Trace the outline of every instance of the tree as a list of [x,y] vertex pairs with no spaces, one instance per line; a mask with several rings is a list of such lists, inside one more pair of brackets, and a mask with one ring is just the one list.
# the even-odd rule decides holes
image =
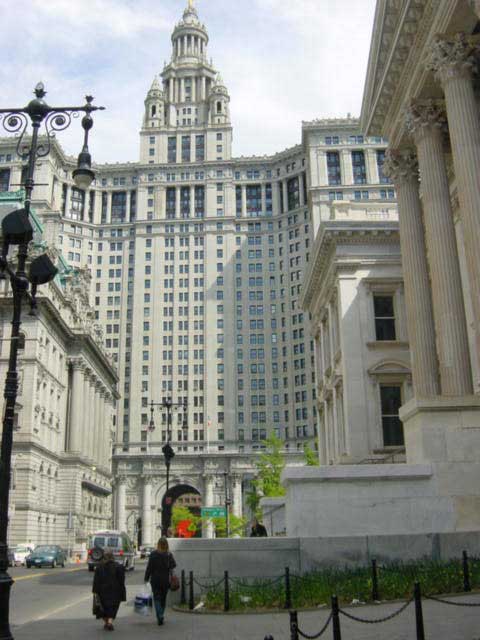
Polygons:
[[316,451],[312,450],[308,444],[305,444],[304,449],[304,453],[305,461],[307,466],[319,466],[319,460],[318,455]]
[[[229,515],[229,520],[230,536],[245,537],[245,530],[247,522],[247,519],[243,517],[239,517],[231,513]],[[226,519],[222,517],[215,518],[205,519],[205,522],[209,521],[214,524],[217,539],[218,538],[226,538]]]
[[282,472],[285,466],[285,458],[281,451],[283,442],[274,435],[271,435],[266,441],[267,451],[262,453],[259,458],[255,463],[257,470],[257,476],[251,483],[252,490],[247,494],[247,503],[254,514],[259,516],[259,502],[262,497],[279,497],[285,495],[285,489],[280,481]]
[[175,534],[176,534],[179,523],[186,521],[190,521],[190,525],[188,526],[188,530],[195,533],[201,525],[201,517],[196,515],[187,507],[180,505],[173,504],[172,513],[172,527]]

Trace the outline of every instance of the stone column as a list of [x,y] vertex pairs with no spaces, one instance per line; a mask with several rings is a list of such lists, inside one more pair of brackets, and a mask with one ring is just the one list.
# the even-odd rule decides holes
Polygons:
[[303,173],[302,173],[298,175],[299,187],[299,203],[300,207],[301,207],[305,206],[304,189],[304,180],[305,178]]
[[102,403],[103,389],[103,385],[98,381],[95,388],[95,439],[94,458],[97,465],[101,467],[104,467],[103,448],[103,408]]
[[472,394],[472,384],[468,340],[459,264],[448,180],[443,149],[443,138],[442,131],[445,121],[441,107],[433,101],[426,101],[412,106],[407,117],[407,126],[414,137],[417,149],[422,189],[422,196],[427,248],[429,259],[434,319],[435,323],[442,394],[448,396],[459,396]]
[[266,185],[262,183],[261,188],[261,205],[262,215],[266,215]]
[[151,476],[145,475],[143,479],[142,515],[142,545],[152,545],[153,541],[152,536],[152,511],[151,506],[152,480]]
[[240,518],[242,517],[243,510],[242,497],[242,479],[241,475],[232,475],[232,499],[233,497],[232,511],[233,515]]
[[112,426],[111,415],[111,397],[109,393],[105,391],[103,408],[104,412],[104,416],[102,446],[104,460],[106,461],[107,466],[110,466],[111,454],[111,430]]
[[201,81],[201,87],[202,101],[206,101],[207,97],[206,90],[206,76],[202,76]]
[[82,449],[83,435],[83,422],[85,401],[84,396],[84,369],[82,361],[79,359],[72,360],[72,386],[69,413],[69,440],[68,447],[70,452],[81,453]]
[[480,50],[479,43],[475,44],[462,33],[448,40],[439,38],[434,45],[430,65],[444,90],[448,122],[463,231],[469,285],[474,316],[473,330],[475,334],[476,353],[480,355],[480,262],[479,258],[480,236],[480,133],[479,111],[473,84],[472,72],[476,64],[476,55]]
[[283,179],[282,183],[283,195],[283,213],[287,213],[289,209],[288,204],[288,192],[287,181]]
[[116,528],[120,531],[126,531],[127,524],[126,519],[126,478],[119,478],[117,482],[116,497],[116,503],[117,507],[116,514]]
[[478,17],[480,18],[480,0],[469,0],[469,4],[471,8]]
[[180,102],[185,102],[185,78],[180,78]]
[[339,188],[344,185],[353,185],[354,183],[353,175],[352,154],[351,150],[345,149],[340,152],[341,164],[342,180],[342,184],[336,186]]
[[[204,484],[205,490],[204,492],[205,506],[213,506],[214,490],[214,476],[210,474],[206,474],[204,477]],[[214,531],[213,528],[213,523],[209,522],[204,527],[204,537],[211,539],[213,536]]]
[[190,188],[190,218],[195,218],[195,186],[192,185]]
[[388,151],[383,167],[383,172],[393,180],[397,193],[399,212],[399,222],[408,331],[412,364],[412,376],[416,396],[434,396],[440,393],[438,362],[435,339],[435,330],[426,250],[419,187],[418,163],[415,154],[410,151],[404,152]]
[[125,220],[130,223],[131,209],[131,191],[127,189],[126,194],[126,209]]
[[246,191],[246,185],[242,183],[241,187],[242,199],[242,217],[247,217],[247,206],[246,202],[247,198]]
[[192,86],[192,90],[191,97],[192,103],[195,103],[197,98],[197,78],[194,76],[192,76],[191,79]]
[[[175,204],[175,215],[176,219],[180,219],[180,196],[181,194],[180,187],[175,187],[175,197],[176,195]],[[178,142],[177,145],[177,161],[179,152],[181,155],[181,146],[179,150],[178,146]]]
[[379,183],[379,179],[377,163],[377,159],[376,150],[372,149],[364,149],[366,166],[367,174],[367,182],[370,184],[375,184]]
[[107,203],[106,222],[110,224],[112,217],[112,191],[108,191],[107,194]]
[[95,460],[95,444],[96,440],[95,427],[95,404],[96,388],[97,380],[94,374],[92,372],[89,383],[90,384],[89,393],[89,403],[88,407],[89,417],[88,446],[88,456],[91,460]]

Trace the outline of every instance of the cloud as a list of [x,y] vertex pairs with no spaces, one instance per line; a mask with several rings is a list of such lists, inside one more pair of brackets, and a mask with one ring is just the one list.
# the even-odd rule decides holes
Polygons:
[[[301,120],[360,112],[375,0],[244,0],[240,3],[197,0],[200,18],[207,26],[210,38],[210,53],[230,92],[235,155],[272,153],[301,142]],[[8,53],[9,63],[1,66],[2,106],[26,104],[38,79],[45,82],[50,103],[79,104],[87,93],[93,93],[97,103],[107,106],[107,111],[96,115],[92,138],[92,151],[97,161],[134,161],[138,159],[139,136],[144,107],[143,102],[154,75],[160,72],[171,53],[170,35],[186,4],[184,0],[17,0],[13,3],[3,3],[1,29],[3,50]],[[81,130],[73,125],[58,138],[69,154],[77,155],[81,144]]]

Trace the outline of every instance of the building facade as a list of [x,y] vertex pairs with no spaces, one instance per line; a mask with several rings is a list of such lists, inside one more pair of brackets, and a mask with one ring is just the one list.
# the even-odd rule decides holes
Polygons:
[[[321,216],[328,213],[332,201],[377,212],[392,205],[395,196],[392,185],[383,184],[380,171],[386,144],[381,137],[363,138],[357,120],[304,123],[302,144],[269,157],[233,157],[229,90],[207,57],[208,33],[190,2],[172,35],[172,56],[147,93],[140,134],[140,161],[95,166],[96,180],[87,192],[76,189],[71,176],[76,164],[53,140],[51,154],[39,163],[34,203],[48,238],[58,246],[69,265],[90,269],[90,302],[105,333],[105,345],[118,370],[120,399],[116,406],[116,439],[112,454],[115,479],[115,524],[151,544],[159,529],[166,503],[171,504],[174,495],[165,496],[165,469],[161,448],[167,439],[167,415],[155,410],[155,431],[150,431],[150,404],[166,397],[187,407],[173,415],[172,442],[176,455],[172,465],[173,485],[201,494],[205,505],[222,500],[223,490],[214,479],[227,471],[235,510],[240,513],[256,452],[263,450],[270,433],[283,439],[289,459],[297,462],[306,443],[317,446],[317,413],[315,373],[315,349],[308,316],[299,305],[300,288]],[[21,181],[22,167],[9,140],[0,141],[0,179],[5,187]]]
[[[10,499],[9,543],[58,543],[71,550],[82,551],[89,531],[107,526],[112,521],[111,504],[112,483],[111,462],[111,448],[114,437],[113,411],[117,395],[117,377],[111,361],[104,348],[102,329],[93,321],[94,311],[89,305],[89,274],[81,270],[74,270],[64,263],[55,248],[44,241],[42,224],[33,212],[32,217],[36,231],[30,258],[47,250],[58,264],[59,274],[55,281],[40,288],[35,318],[24,312],[19,357],[19,383],[14,440],[12,485]],[[0,377],[4,380],[8,366],[12,309],[9,286],[4,279],[0,294],[0,326],[1,336],[0,361]],[[0,215],[4,216],[23,202],[23,192],[1,192],[0,197]]]

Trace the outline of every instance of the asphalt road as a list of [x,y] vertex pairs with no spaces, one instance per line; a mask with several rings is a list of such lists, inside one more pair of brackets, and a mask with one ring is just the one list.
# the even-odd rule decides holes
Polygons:
[[[83,605],[88,615],[91,609],[93,573],[89,572],[85,564],[79,565],[68,565],[64,568],[35,568],[27,569],[23,567],[10,568],[9,573],[16,583],[12,586],[10,608],[10,619],[12,627],[22,626],[27,624],[51,618],[78,605]],[[145,566],[144,562],[137,561],[135,571],[126,573],[127,588],[131,586],[142,586]]]

